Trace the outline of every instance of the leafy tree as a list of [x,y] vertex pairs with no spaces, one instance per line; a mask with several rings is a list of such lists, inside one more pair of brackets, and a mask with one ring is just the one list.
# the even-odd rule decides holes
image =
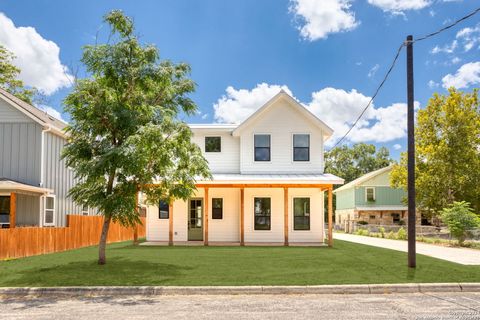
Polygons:
[[31,104],[33,98],[37,92],[37,90],[33,88],[28,89],[24,87],[23,81],[19,80],[18,77],[20,73],[20,69],[15,66],[12,62],[15,57],[14,54],[0,44],[0,88],[1,88],[14,95],[18,98],[26,102]]
[[460,245],[462,245],[466,237],[469,230],[476,228],[480,226],[480,219],[473,211],[469,203],[464,201],[458,202],[455,201],[446,208],[441,211],[441,218],[443,222],[447,225],[450,232],[454,237],[458,239]]
[[393,161],[390,157],[388,148],[381,147],[377,150],[374,144],[357,143],[351,147],[344,145],[333,149],[325,153],[325,171],[338,176],[344,178],[346,183],[356,179],[365,174],[378,169],[388,166]]
[[99,264],[106,264],[105,249],[109,226],[112,220],[130,227],[140,222],[135,200],[137,192],[144,192],[149,203],[176,198],[187,199],[195,190],[195,177],[210,178],[207,161],[203,157],[199,148],[191,140],[192,133],[188,126],[177,119],[179,112],[193,114],[197,107],[188,96],[195,88],[193,81],[186,77],[191,69],[187,64],[174,64],[169,61],[160,61],[157,47],[150,45],[142,45],[134,34],[134,23],[120,11],[115,10],[105,15],[104,21],[110,25],[109,43],[84,47],[82,60],[91,77],[77,81],[72,92],[65,98],[66,111],[71,114],[71,121],[67,129],[69,137],[63,156],[68,166],[74,170],[79,183],[68,194],[77,202],[98,208],[105,217],[99,244]]
[[[480,111],[477,90],[470,93],[463,93],[451,88],[448,95],[435,94],[430,100],[426,108],[418,111],[415,131],[416,137],[416,192],[418,207],[434,215],[455,201],[463,200],[471,203],[476,211],[480,212],[480,183],[480,121]],[[391,176],[391,185],[406,188],[407,181],[406,154],[402,154],[400,163],[394,166]]]

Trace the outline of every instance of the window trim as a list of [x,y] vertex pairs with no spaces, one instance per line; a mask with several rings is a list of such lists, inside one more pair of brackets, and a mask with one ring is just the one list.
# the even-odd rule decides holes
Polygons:
[[[376,192],[375,187],[365,187],[365,201],[366,203],[371,202],[375,202],[376,200]],[[373,190],[373,200],[369,201],[368,198],[368,190],[371,189]]]
[[[56,224],[56,195],[50,194],[46,195],[44,195],[41,197],[43,206],[42,207],[42,225],[45,226],[55,226]],[[53,218],[51,223],[47,223],[46,220],[46,214],[47,210],[49,211],[53,211]],[[47,198],[53,198],[53,209],[48,209],[46,208]]]
[[[212,136],[208,135],[210,136],[204,136],[204,152],[207,153],[221,153],[222,151],[222,137],[220,136]],[[219,138],[220,140],[220,150],[218,151],[207,151],[207,144],[206,142],[207,138]]]
[[[224,201],[223,197],[212,197],[211,200],[211,219],[214,220],[223,220],[224,210]],[[213,201],[215,199],[220,199],[221,201],[221,218],[214,218],[213,211],[214,210]]]
[[[298,232],[312,231],[311,228],[311,222],[312,224],[311,217],[312,217],[311,210],[311,200],[312,202],[311,196],[306,196],[296,195],[291,197],[291,205],[292,209],[291,214],[292,216],[291,221],[292,219],[291,231],[296,231],[294,232],[300,231]],[[309,229],[295,229],[295,205],[294,200],[298,198],[308,198],[310,203],[309,222]]]
[[88,205],[86,205],[86,211],[85,208],[85,204],[82,204],[81,211],[82,215],[84,216],[88,216],[89,214],[89,209],[90,209]]
[[[311,161],[311,133],[301,132],[295,132],[291,134],[291,158],[293,163],[310,163]],[[295,160],[295,155],[294,136],[297,135],[307,135],[308,137],[309,144],[308,149],[308,160]],[[307,148],[305,147],[297,147],[300,148]]]
[[[253,206],[252,214],[253,212],[252,217],[253,221],[252,222],[252,226],[253,232],[272,232],[272,200],[273,196],[272,195],[268,195],[262,196],[254,195],[252,198],[252,208]],[[269,198],[270,200],[270,228],[268,229],[256,229],[255,227],[256,223],[255,222],[256,218],[255,211],[255,199],[257,198]]]
[[[168,220],[170,217],[170,203],[166,201],[162,200],[160,200],[158,204],[158,214],[157,219],[160,220]],[[161,219],[160,214],[161,207],[160,206],[160,202],[165,202],[163,203],[167,204],[168,210],[168,214],[166,218],[162,217]]]
[[[256,163],[271,163],[272,161],[272,145],[273,145],[272,141],[273,141],[271,133],[266,133],[256,132],[252,134],[253,153],[253,162]],[[269,151],[269,160],[256,160],[255,157],[256,153],[255,140],[255,136],[258,135],[268,135],[269,137],[270,144]],[[261,148],[267,148],[265,147],[258,147]]]

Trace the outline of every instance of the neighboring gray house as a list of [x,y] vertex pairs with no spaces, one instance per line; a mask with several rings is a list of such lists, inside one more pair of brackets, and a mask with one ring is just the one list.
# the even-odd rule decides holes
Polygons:
[[31,226],[66,226],[66,214],[88,214],[89,210],[75,203],[66,195],[75,182],[73,173],[60,158],[62,149],[66,142],[66,137],[63,130],[67,124],[24,102],[0,88],[0,227]]

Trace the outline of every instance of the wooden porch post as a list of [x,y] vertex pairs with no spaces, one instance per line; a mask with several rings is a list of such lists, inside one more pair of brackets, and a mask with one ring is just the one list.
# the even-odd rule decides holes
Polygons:
[[240,199],[241,203],[240,214],[240,245],[243,246],[245,245],[244,240],[244,188],[241,188],[240,191]]
[[204,222],[205,230],[204,245],[207,246],[209,245],[208,240],[208,228],[209,210],[209,190],[208,188],[204,188],[205,192],[204,196],[205,200],[204,209]]
[[284,245],[287,246],[289,245],[289,238],[288,233],[289,229],[288,224],[288,189],[286,186],[284,189]]
[[11,194],[10,192],[10,219],[9,221],[10,225],[9,227],[11,228],[15,228],[16,226],[16,193],[12,192]]
[[169,246],[173,246],[173,202],[174,201],[170,200],[169,205]]
[[333,245],[333,197],[333,188],[331,185],[328,190],[328,244],[331,248]]
[[[134,228],[133,243],[134,245],[138,245],[139,244],[138,237],[138,224],[139,223],[135,224]],[[139,213],[138,204],[138,190],[135,195],[135,210],[137,214]]]

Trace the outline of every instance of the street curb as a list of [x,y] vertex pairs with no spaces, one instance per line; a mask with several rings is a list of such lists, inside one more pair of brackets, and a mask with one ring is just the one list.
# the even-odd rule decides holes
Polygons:
[[360,285],[329,285],[307,286],[117,286],[95,287],[6,287],[0,288],[0,297],[25,296],[106,296],[129,295],[151,296],[168,295],[247,295],[270,294],[282,295],[295,294],[373,294],[447,292],[480,292],[480,283],[421,283],[419,284],[382,284]]

